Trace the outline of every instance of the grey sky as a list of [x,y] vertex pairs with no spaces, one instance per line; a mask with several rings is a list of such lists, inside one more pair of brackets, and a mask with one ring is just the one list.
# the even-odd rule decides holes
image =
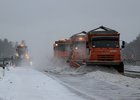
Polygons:
[[107,27],[112,28],[116,30],[121,33],[121,39],[125,40],[125,41],[129,42],[136,38],[136,37],[140,32],[140,0],[0,0],[0,37],[3,38],[7,38],[10,40],[15,41],[19,41],[23,39],[26,40],[26,41],[29,46],[30,51],[34,51],[34,54],[39,54],[39,52],[44,52],[48,53],[48,51],[52,51],[52,45],[54,41],[59,39],[66,38],[70,37],[73,34],[83,31],[88,31],[98,27],[98,26],[103,25]]

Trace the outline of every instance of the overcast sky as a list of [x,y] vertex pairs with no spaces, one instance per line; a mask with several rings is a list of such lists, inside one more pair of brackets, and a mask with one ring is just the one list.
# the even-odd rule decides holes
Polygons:
[[136,37],[140,32],[140,0],[0,0],[0,38],[8,38],[8,40],[16,41],[25,40],[27,44],[28,46],[29,44],[29,50],[33,52],[34,54],[38,54],[39,56],[39,52],[46,53],[52,52],[52,47],[55,40],[57,40],[70,37],[73,34],[78,33],[82,31],[89,31],[102,25],[113,29],[121,33],[121,39],[125,40],[125,41],[129,42],[135,39]]

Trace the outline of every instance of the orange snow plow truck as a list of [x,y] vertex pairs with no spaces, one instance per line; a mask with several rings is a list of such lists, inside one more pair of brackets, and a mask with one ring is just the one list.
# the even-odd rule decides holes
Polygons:
[[124,48],[125,44],[124,40],[123,42],[122,40],[122,44],[120,48],[120,33],[117,32],[117,31],[107,28],[103,26],[100,27],[90,31],[87,33],[88,39],[87,45],[88,51],[88,57],[86,63],[88,65],[95,65],[108,66],[112,67],[113,66],[119,73],[123,73],[124,71],[124,65],[121,59],[121,48]]
[[67,59],[68,59],[70,52],[70,40],[68,39],[63,39],[65,40],[61,40],[55,41],[53,48],[54,46],[53,50],[54,48],[54,57],[58,58]]
[[86,32],[83,31],[83,32],[75,34],[74,35],[70,37],[71,43],[71,50],[69,51],[71,51],[69,59],[69,63],[71,67],[79,67],[84,64],[87,58],[87,53],[86,48],[87,50],[86,46],[87,38]]

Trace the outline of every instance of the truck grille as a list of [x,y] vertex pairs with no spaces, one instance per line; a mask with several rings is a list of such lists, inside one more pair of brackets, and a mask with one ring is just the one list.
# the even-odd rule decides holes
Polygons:
[[102,61],[113,61],[114,59],[114,55],[97,55],[97,60]]

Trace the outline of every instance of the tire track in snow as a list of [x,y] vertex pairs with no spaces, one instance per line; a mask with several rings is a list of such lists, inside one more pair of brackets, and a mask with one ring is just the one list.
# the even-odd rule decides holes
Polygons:
[[62,81],[51,75],[47,73],[45,73],[47,76],[55,80],[61,84],[65,86],[70,90],[80,96],[89,100],[105,100],[107,99],[103,98],[97,96],[93,96],[92,94],[92,96],[78,89],[77,89],[70,85]]

